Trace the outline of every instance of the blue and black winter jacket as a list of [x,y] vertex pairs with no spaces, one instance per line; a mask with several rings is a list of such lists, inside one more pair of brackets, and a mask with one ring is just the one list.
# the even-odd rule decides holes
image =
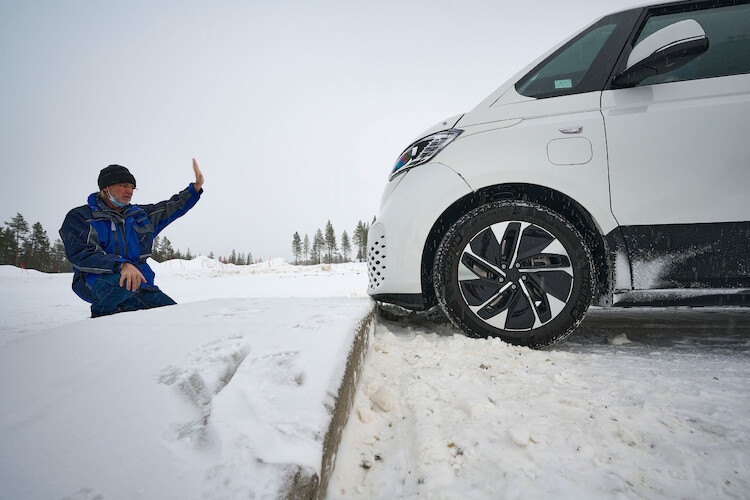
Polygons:
[[94,298],[91,291],[94,283],[101,275],[119,272],[122,263],[130,263],[136,265],[147,281],[142,287],[156,289],[154,282],[154,273],[145,260],[152,254],[153,239],[169,224],[183,215],[197,203],[203,191],[196,192],[192,183],[188,187],[168,200],[153,205],[128,205],[119,212],[109,207],[98,192],[88,196],[88,204],[74,209],[67,214],[59,233],[64,244],[67,258],[74,266],[73,289],[80,297],[88,302],[92,302]]

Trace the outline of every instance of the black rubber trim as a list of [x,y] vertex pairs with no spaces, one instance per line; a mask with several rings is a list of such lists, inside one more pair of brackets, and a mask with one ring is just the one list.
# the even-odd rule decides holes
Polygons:
[[425,306],[422,294],[417,293],[415,294],[371,294],[371,296],[375,301],[394,304],[409,309],[418,311],[425,310]]
[[[714,291],[709,291],[704,295],[693,295],[689,297],[679,297],[679,290],[671,291],[656,290],[652,292],[640,293],[626,293],[619,295],[612,307],[673,307],[678,306],[701,307],[729,306],[732,307],[750,307],[750,290],[743,290],[737,293],[727,294],[717,293]],[[644,300],[644,296],[650,296],[648,300]]]

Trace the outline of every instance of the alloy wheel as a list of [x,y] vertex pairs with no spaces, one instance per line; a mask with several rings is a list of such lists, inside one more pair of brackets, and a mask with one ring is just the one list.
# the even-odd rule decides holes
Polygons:
[[457,275],[460,292],[469,309],[482,321],[500,330],[513,331],[530,331],[551,322],[563,309],[570,298],[574,280],[574,272],[569,254],[558,239],[542,227],[525,221],[503,221],[492,225],[479,232],[466,246],[461,253]]

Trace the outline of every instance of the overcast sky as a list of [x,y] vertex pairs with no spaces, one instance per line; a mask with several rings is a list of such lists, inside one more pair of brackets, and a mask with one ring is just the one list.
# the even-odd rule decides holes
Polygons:
[[95,190],[99,171],[112,162],[127,166],[138,180],[133,203],[160,202],[185,187],[193,178],[191,160],[195,156],[205,176],[204,196],[195,209],[163,232],[178,249],[228,256],[232,249],[263,258],[282,256],[290,259],[293,232],[312,235],[330,219],[339,238],[344,229],[350,236],[358,220],[370,221],[377,213],[381,194],[394,160],[418,134],[442,119],[468,110],[547,49],[602,15],[644,2],[631,0],[509,1],[197,1],[70,1],[0,0],[0,148],[3,174],[0,224],[21,212],[30,224],[40,221],[53,242],[65,214]]

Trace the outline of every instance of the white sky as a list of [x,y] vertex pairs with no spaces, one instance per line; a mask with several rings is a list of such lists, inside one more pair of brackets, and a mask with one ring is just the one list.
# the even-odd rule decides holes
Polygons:
[[502,1],[219,1],[132,2],[0,0],[0,150],[3,175],[0,224],[21,212],[29,223],[40,221],[53,242],[67,210],[83,204],[96,185],[99,170],[112,162],[127,166],[138,180],[133,202],[150,203],[168,198],[192,181],[191,157],[196,158],[206,177],[204,197],[194,210],[163,232],[180,249],[227,256],[232,249],[258,257],[289,256],[293,232],[311,236],[330,219],[339,238],[344,229],[351,235],[358,220],[370,221],[377,213],[381,194],[395,158],[421,132],[446,117],[469,110],[501,84],[549,48],[603,14],[644,3],[640,0]]

